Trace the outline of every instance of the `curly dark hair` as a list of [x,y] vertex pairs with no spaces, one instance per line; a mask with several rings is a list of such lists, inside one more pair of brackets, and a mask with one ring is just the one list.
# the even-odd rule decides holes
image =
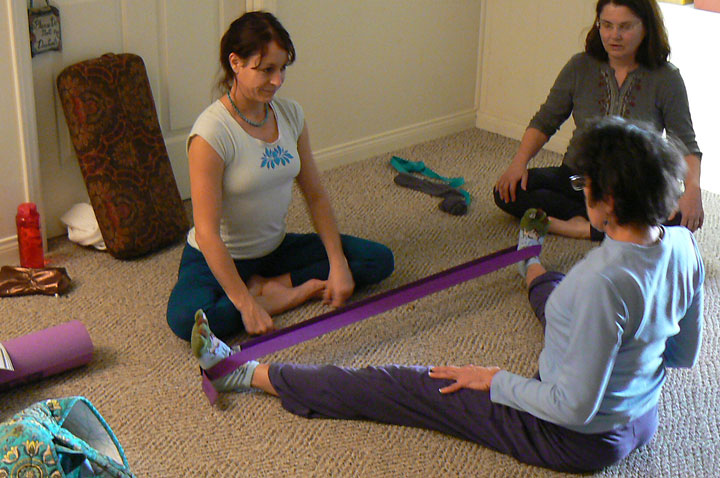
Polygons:
[[682,182],[687,168],[679,142],[665,138],[650,125],[613,116],[609,116],[589,122],[577,138],[578,150],[576,166],[579,172],[589,180],[589,194],[588,201],[591,205],[612,196],[614,203],[614,214],[619,224],[657,225],[663,223],[677,207],[677,202],[682,194]]
[[219,60],[222,70],[221,77],[216,86],[222,91],[229,91],[235,78],[229,59],[230,54],[234,53],[244,60],[258,53],[263,57],[266,53],[269,44],[274,41],[288,53],[288,65],[294,62],[296,58],[296,52],[289,34],[276,17],[269,12],[259,11],[252,11],[244,14],[232,22],[228,29],[221,39]]
[[601,61],[608,61],[608,55],[602,43],[599,31],[598,22],[603,8],[609,4],[628,7],[642,21],[646,34],[638,49],[636,60],[641,64],[649,68],[654,69],[666,63],[671,51],[667,33],[660,8],[655,0],[598,0],[596,7],[596,19],[586,38],[585,51],[592,56]]

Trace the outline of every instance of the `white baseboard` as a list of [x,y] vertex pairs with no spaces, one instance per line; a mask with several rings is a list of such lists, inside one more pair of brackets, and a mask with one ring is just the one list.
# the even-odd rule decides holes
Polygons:
[[426,141],[475,127],[476,115],[474,110],[466,111],[428,121],[407,126],[390,131],[315,151],[313,154],[320,170],[326,170],[348,164]]
[[[521,139],[527,127],[527,123],[522,124],[506,120],[479,112],[477,115],[476,127],[487,131],[517,140]],[[560,132],[552,136],[544,148],[545,149],[561,154],[565,153],[569,141],[569,137],[567,137]]]
[[19,265],[18,245],[16,236],[11,236],[4,238],[0,239],[0,265],[11,265],[15,266]]

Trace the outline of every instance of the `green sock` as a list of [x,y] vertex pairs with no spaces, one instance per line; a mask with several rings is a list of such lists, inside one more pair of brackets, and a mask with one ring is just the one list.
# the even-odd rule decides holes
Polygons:
[[[202,310],[198,310],[195,315],[195,322],[191,336],[191,348],[194,355],[198,360],[202,369],[207,370],[233,353],[232,349],[213,334],[209,327],[206,316]],[[215,389],[221,392],[230,391],[242,391],[251,389],[251,383],[254,371],[258,364],[258,361],[248,361],[229,374],[217,379],[212,382]]]
[[[537,245],[541,246],[549,228],[549,221],[545,212],[540,209],[530,208],[525,213],[521,219],[518,240],[518,250],[528,247]],[[518,269],[520,274],[525,278],[529,264],[540,263],[539,258],[535,256],[518,263]]]

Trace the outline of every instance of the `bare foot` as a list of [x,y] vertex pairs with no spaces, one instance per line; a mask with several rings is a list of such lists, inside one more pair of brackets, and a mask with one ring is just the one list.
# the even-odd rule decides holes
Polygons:
[[556,235],[579,239],[590,239],[590,222],[582,216],[577,216],[567,220],[561,220],[553,217],[549,217],[550,223],[549,228],[549,232]]
[[263,285],[269,280],[265,278],[257,275],[253,275],[247,282],[247,287],[250,294],[254,297],[260,296],[262,292]]
[[248,289],[252,296],[258,296],[262,295],[262,288],[269,282],[274,282],[288,289],[292,288],[292,283],[290,273],[286,273],[279,276],[271,277],[269,278],[258,275],[251,276],[247,283]]
[[254,276],[249,282],[248,287],[251,293],[259,304],[272,316],[286,311],[296,307],[306,302],[311,299],[321,299],[326,285],[326,281],[316,279],[312,279],[296,287],[288,287],[281,281],[277,281],[273,279],[261,278]]

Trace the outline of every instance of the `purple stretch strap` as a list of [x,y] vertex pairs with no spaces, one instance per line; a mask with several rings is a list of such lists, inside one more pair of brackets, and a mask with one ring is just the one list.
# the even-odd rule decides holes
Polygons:
[[413,301],[433,293],[486,274],[528,258],[539,255],[541,246],[532,246],[517,251],[517,246],[513,246],[426,277],[405,285],[361,300],[331,312],[326,313],[265,335],[252,338],[241,344],[241,350],[226,358],[202,373],[203,377],[203,389],[213,404],[218,396],[211,382],[230,373],[248,361],[300,343]]

